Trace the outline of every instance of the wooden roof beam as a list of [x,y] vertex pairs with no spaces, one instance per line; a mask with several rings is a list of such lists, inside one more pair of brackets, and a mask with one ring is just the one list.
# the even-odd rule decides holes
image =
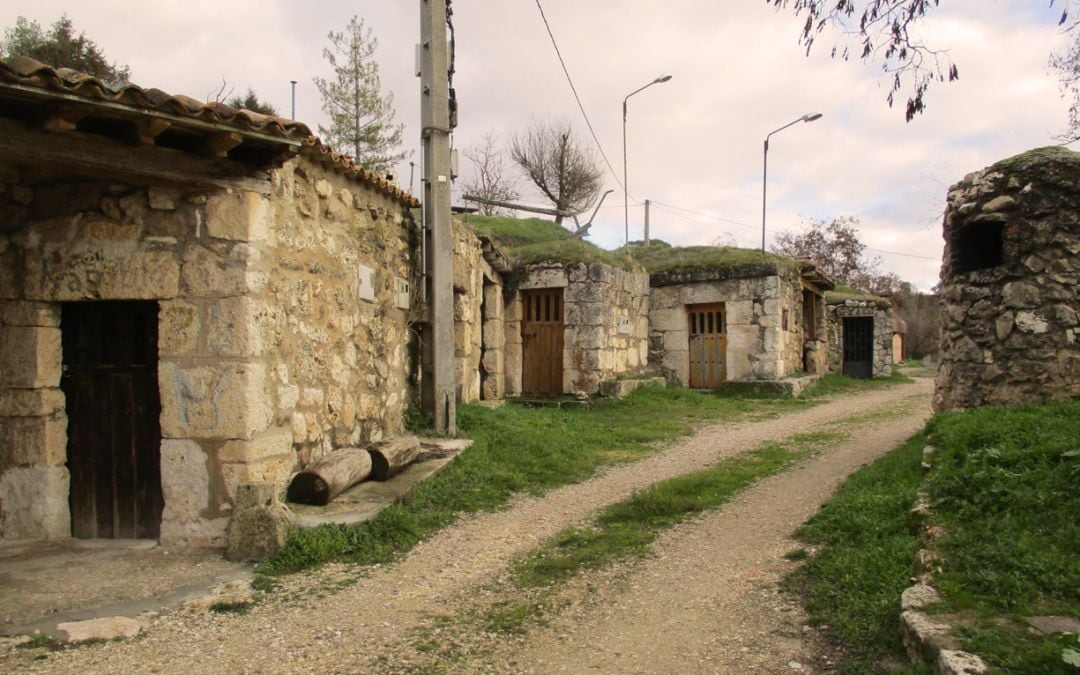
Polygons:
[[210,134],[206,136],[203,148],[203,152],[208,155],[223,158],[228,157],[228,152],[242,143],[244,139],[242,134],[235,132],[223,132]]

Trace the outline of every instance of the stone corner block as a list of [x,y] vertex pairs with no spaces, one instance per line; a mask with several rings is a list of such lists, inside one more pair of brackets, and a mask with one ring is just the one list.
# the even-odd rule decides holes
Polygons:
[[0,539],[43,539],[50,540],[70,537],[70,513],[68,499],[70,476],[66,466],[52,467],[22,467],[9,470],[0,475]]
[[262,561],[279,552],[285,544],[292,519],[292,515],[288,508],[280,501],[280,487],[272,483],[244,483],[237,487],[236,505],[227,532],[226,558],[235,561]]
[[270,228],[271,210],[268,201],[256,193],[241,191],[217,194],[208,199],[206,207],[206,220],[207,232],[211,237],[228,240],[257,242],[267,240]]
[[270,427],[273,416],[273,403],[270,397],[266,367],[262,363],[233,362],[185,367],[163,360],[159,365],[159,384],[162,396],[162,434],[166,438],[249,439]]

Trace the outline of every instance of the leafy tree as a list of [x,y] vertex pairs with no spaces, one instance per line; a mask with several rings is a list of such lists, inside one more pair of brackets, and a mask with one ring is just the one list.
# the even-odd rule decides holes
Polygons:
[[234,96],[227,101],[227,105],[236,108],[244,109],[270,116],[278,116],[276,108],[268,102],[260,100],[251,87],[247,89],[246,95],[242,97],[238,95]]
[[[473,178],[462,185],[466,194],[497,201],[511,201],[520,196],[505,174],[504,153],[498,148],[496,136],[488,132],[481,142],[466,149],[463,153],[473,166]],[[477,202],[480,215],[501,215],[508,214],[510,210],[493,205]]]
[[[510,152],[511,159],[520,167],[527,177],[556,208],[576,215],[590,208],[596,200],[602,187],[603,170],[594,153],[575,138],[569,123],[549,125],[541,122],[532,124],[525,132],[511,137]],[[563,216],[557,216],[555,222],[561,225]]]
[[[941,0],[765,0],[779,9],[791,9],[798,16],[805,16],[800,38],[808,54],[820,32],[831,27],[853,40],[855,44],[834,43],[831,55],[846,60],[853,56],[868,62],[878,62],[884,72],[892,78],[891,88],[887,97],[888,104],[892,106],[896,93],[904,87],[905,80],[910,80],[911,86],[905,110],[906,121],[925,111],[925,95],[932,82],[955,81],[960,73],[944,50],[931,48],[911,35],[911,29],[931,11],[939,6]],[[1077,0],[1049,0],[1049,4],[1063,6],[1059,24],[1064,26],[1069,20],[1069,8]]]
[[87,73],[111,85],[117,85],[130,81],[130,70],[128,66],[109,62],[99,47],[82,32],[77,34],[71,21],[66,14],[58,19],[47,33],[37,22],[21,16],[17,17],[15,25],[5,30],[4,37],[0,44],[0,56],[7,58],[26,56],[51,66],[68,68]]
[[879,272],[880,258],[865,256],[866,246],[858,238],[858,220],[850,216],[840,216],[829,221],[814,219],[808,221],[802,233],[785,232],[779,235],[771,248],[774,252],[791,257],[810,260],[837,283],[881,295],[890,295],[900,289],[902,281],[893,273],[883,274]]
[[377,172],[386,171],[407,155],[399,150],[403,126],[394,122],[393,96],[389,93],[383,96],[380,90],[379,67],[373,56],[378,44],[370,29],[365,29],[363,20],[353,16],[344,32],[329,32],[328,37],[330,45],[321,52],[335,74],[333,79],[313,78],[322,98],[324,111],[330,118],[330,127],[319,126],[319,133],[327,143],[344,153],[350,154],[363,166]]

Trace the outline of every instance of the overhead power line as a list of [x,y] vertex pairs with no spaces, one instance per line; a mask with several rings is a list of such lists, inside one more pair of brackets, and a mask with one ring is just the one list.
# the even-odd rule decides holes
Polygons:
[[535,0],[541,16],[563,71],[592,138],[611,174],[620,188],[624,187],[607,156],[595,132],[570,75],[542,6],[540,0]]

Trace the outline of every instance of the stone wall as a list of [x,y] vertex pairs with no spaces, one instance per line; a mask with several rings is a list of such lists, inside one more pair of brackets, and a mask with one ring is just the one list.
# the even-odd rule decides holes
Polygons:
[[[581,264],[542,263],[528,266],[516,291],[562,287],[564,308],[563,393],[597,394],[601,382],[621,375],[641,372],[648,365],[648,312],[650,292],[647,272],[630,271],[599,263]],[[516,292],[506,309],[506,394],[521,395],[522,344],[521,335],[522,307],[520,292]]]
[[[160,533],[163,543],[221,545],[238,483],[253,481],[283,483],[297,466],[335,447],[398,432],[407,395],[407,309],[398,308],[398,280],[411,281],[411,226],[405,206],[300,158],[274,173],[265,193],[135,185],[99,177],[33,175],[34,183],[9,174],[0,187],[0,206],[18,205],[19,223],[0,223],[0,538],[56,538],[70,536],[65,405],[60,388],[62,302],[108,300],[151,300],[159,306],[158,376],[161,402],[161,481],[165,504]],[[374,270],[369,278],[357,272],[361,264]]]
[[454,232],[455,373],[458,392],[458,401],[467,403],[482,400],[496,400],[502,398],[505,384],[504,367],[504,323],[502,278],[485,259],[481,242],[469,228],[455,220]]
[[1080,396],[1080,345],[1078,341],[1080,298],[1080,154],[1058,146],[1030,151],[969,175],[950,189],[944,221],[945,252],[942,273],[941,351],[934,403],[935,410],[962,409],[981,405],[1043,402],[1050,399]]
[[689,382],[689,338],[688,305],[723,303],[726,315],[727,338],[726,371],[728,380],[772,379],[784,377],[802,369],[802,306],[801,287],[797,273],[770,266],[764,269],[749,267],[741,271],[704,271],[692,273],[669,273],[654,275],[649,317],[650,325],[650,360],[673,385],[687,386]]
[[859,297],[827,296],[829,361],[829,373],[843,374],[843,319],[851,317],[873,317],[872,356],[872,377],[888,377],[892,374],[893,354],[893,337],[895,333],[891,306],[888,301],[881,298]]

